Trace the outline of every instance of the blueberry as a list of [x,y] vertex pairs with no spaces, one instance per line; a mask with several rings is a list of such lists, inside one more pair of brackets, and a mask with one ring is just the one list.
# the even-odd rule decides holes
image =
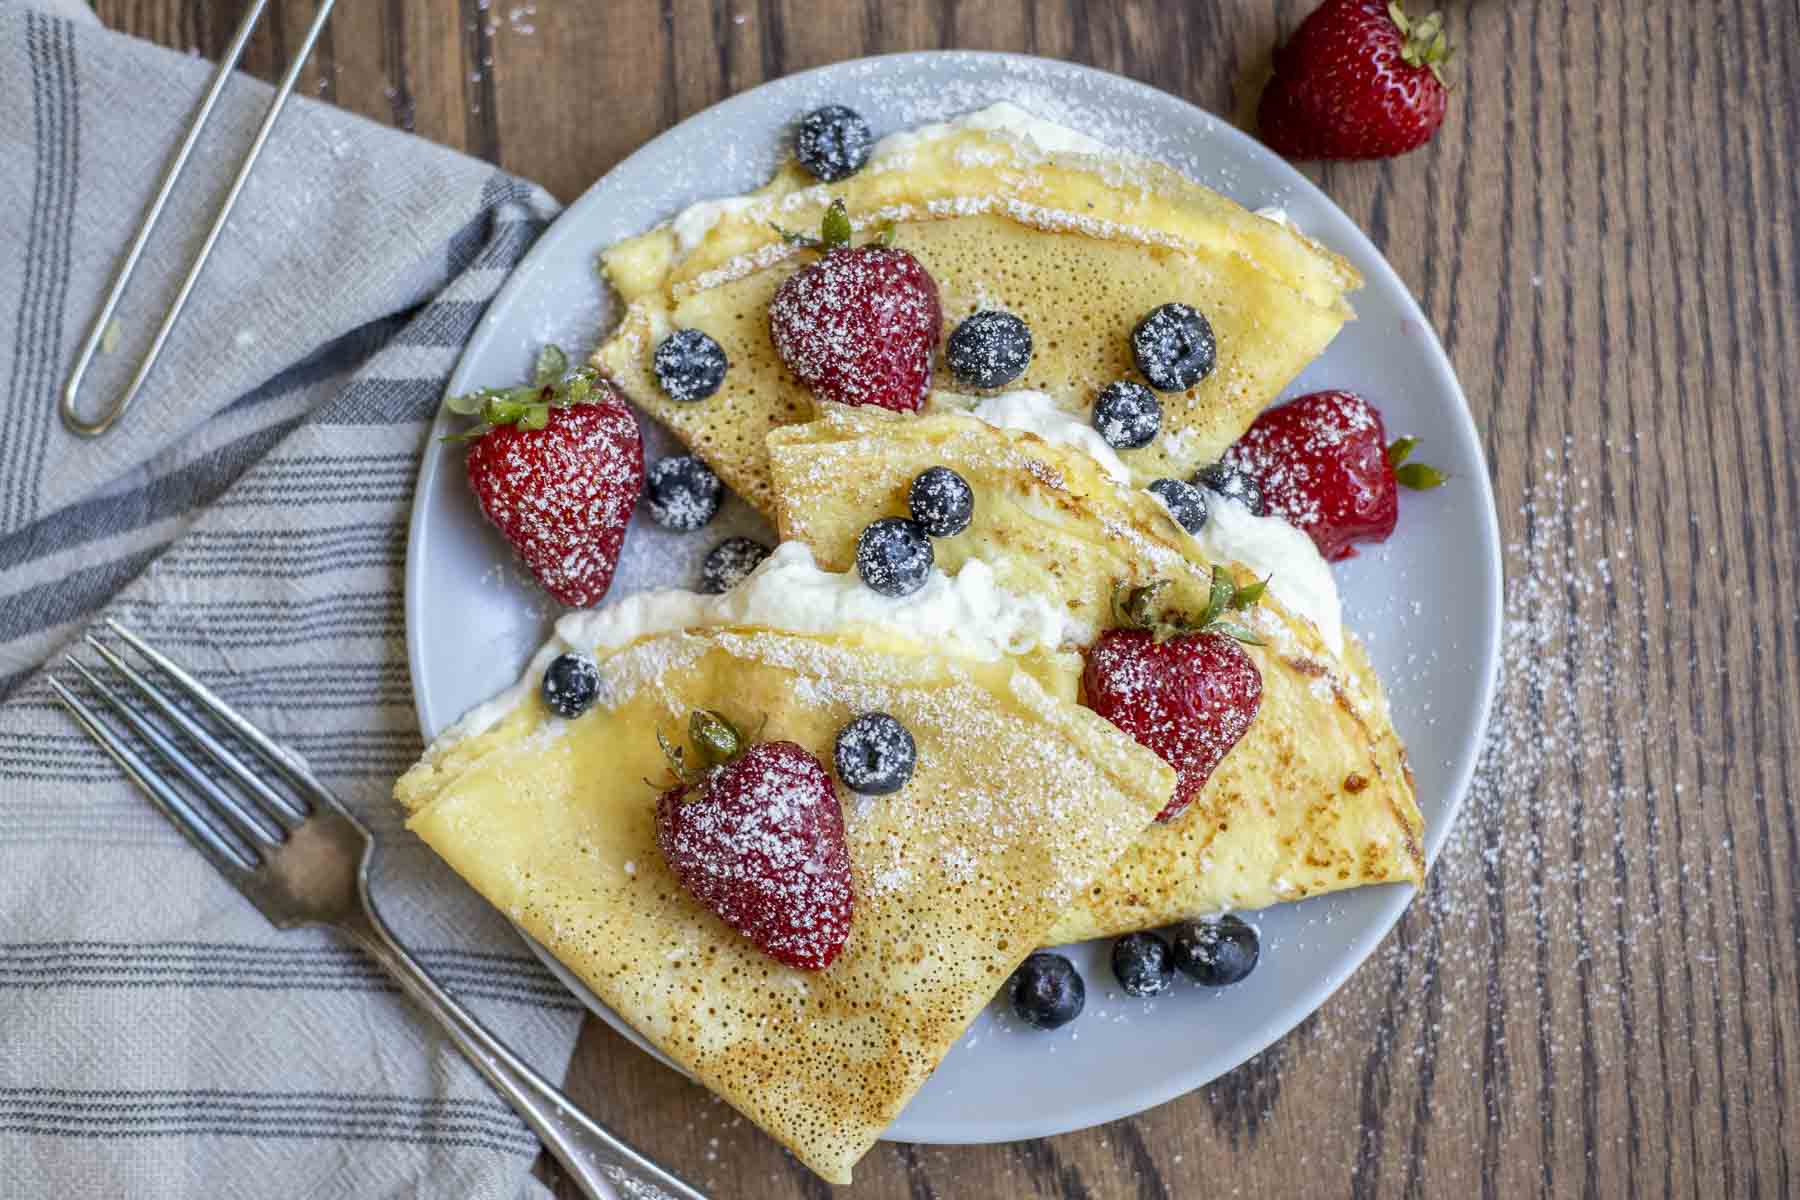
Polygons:
[[597,697],[600,686],[600,674],[596,663],[589,656],[573,653],[565,653],[553,659],[545,671],[541,685],[543,698],[552,711],[565,718],[576,718],[591,707]]
[[1111,953],[1111,963],[1114,974],[1126,994],[1135,997],[1147,997],[1157,995],[1168,989],[1174,978],[1174,967],[1169,944],[1156,933],[1136,932],[1124,935],[1114,942]]
[[1216,920],[1188,921],[1176,927],[1172,941],[1173,965],[1201,985],[1218,987],[1237,983],[1249,975],[1259,959],[1259,939],[1255,929],[1235,915],[1225,915]]
[[1095,400],[1091,416],[1092,424],[1106,442],[1115,449],[1137,449],[1148,445],[1160,431],[1162,416],[1161,402],[1149,388],[1131,381],[1115,381],[1102,389]]
[[858,539],[855,559],[858,572],[865,584],[878,593],[892,597],[902,597],[914,593],[925,585],[935,558],[926,530],[915,520],[891,517],[878,519],[864,528]]
[[870,127],[860,114],[842,105],[829,105],[809,113],[801,120],[796,137],[796,156],[803,167],[822,182],[834,182],[852,175],[867,162],[873,142]]
[[916,476],[909,487],[908,500],[911,517],[932,537],[949,537],[961,532],[970,524],[973,513],[974,497],[972,489],[964,478],[948,467],[934,466]]
[[1016,379],[1023,373],[1032,355],[1033,342],[1030,330],[1024,321],[1013,314],[997,310],[984,310],[975,313],[961,322],[951,334],[946,344],[946,360],[952,372],[966,385],[983,389],[999,387]]
[[1081,1013],[1085,1003],[1085,984],[1071,961],[1063,955],[1040,951],[1032,954],[1019,966],[1010,979],[1007,988],[1014,1012],[1024,1022],[1040,1029],[1055,1029],[1071,1021]]
[[1178,524],[1189,533],[1196,534],[1203,528],[1210,514],[1205,495],[1199,487],[1179,479],[1161,478],[1148,485],[1148,490],[1160,498]]
[[673,530],[689,532],[702,528],[717,514],[722,500],[723,486],[716,474],[699,458],[689,455],[664,458],[652,464],[646,473],[645,498],[651,516],[658,524]]
[[1152,387],[1163,392],[1182,391],[1193,386],[1212,372],[1216,361],[1216,340],[1210,324],[1200,312],[1185,304],[1169,303],[1154,309],[1139,321],[1131,335],[1134,363]]
[[715,394],[722,385],[729,365],[724,349],[711,337],[699,329],[685,328],[674,331],[657,346],[653,358],[653,368],[661,387],[670,398],[679,402],[696,402]]
[[898,791],[912,776],[916,763],[916,745],[909,731],[894,717],[882,712],[871,712],[856,717],[841,729],[834,744],[834,762],[839,778],[850,790],[863,795],[885,795]]
[[771,553],[766,546],[747,537],[735,536],[723,540],[708,553],[701,567],[700,591],[710,594],[721,594],[737,584]]
[[1227,463],[1220,462],[1203,467],[1194,475],[1192,482],[1230,500],[1236,500],[1258,517],[1266,515],[1267,509],[1263,493],[1255,478],[1241,468]]

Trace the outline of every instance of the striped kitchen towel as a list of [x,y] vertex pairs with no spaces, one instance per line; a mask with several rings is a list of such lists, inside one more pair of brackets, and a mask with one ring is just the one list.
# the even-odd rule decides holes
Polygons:
[[[414,469],[447,376],[485,304],[555,210],[544,192],[483,164],[305,100],[290,105],[151,383],[123,424],[98,443],[70,437],[54,413],[56,394],[105,285],[210,74],[203,61],[0,0],[0,574],[0,1195],[27,1197],[542,1196],[528,1172],[538,1146],[509,1109],[359,953],[317,931],[278,933],[216,876],[53,703],[39,668],[101,614],[117,615],[186,661],[251,718],[301,752],[382,843],[374,889],[396,930],[435,974],[529,1060],[559,1078],[576,1036],[580,1009],[504,924],[402,827],[388,787],[421,750],[404,651],[401,574]],[[267,102],[268,88],[240,77],[230,87],[87,385],[90,407],[114,396],[143,349]]]

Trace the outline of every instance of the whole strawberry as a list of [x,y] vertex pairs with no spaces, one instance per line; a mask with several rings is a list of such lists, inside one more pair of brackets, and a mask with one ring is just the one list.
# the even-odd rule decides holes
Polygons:
[[687,890],[737,931],[784,966],[818,971],[831,965],[847,940],[853,916],[852,878],[841,810],[833,783],[820,762],[804,748],[786,740],[750,744],[728,720],[713,711],[695,711],[689,733],[703,765],[689,770],[681,751],[664,742],[679,781],[660,795],[656,808],[657,841],[663,857]]
[[1405,14],[1398,0],[1325,0],[1274,55],[1274,74],[1262,93],[1258,114],[1261,139],[1278,153],[1293,159],[1350,159],[1390,157],[1411,151],[1427,142],[1443,122],[1448,96],[1440,69],[1451,55],[1438,13],[1415,22]]
[[617,565],[627,524],[644,482],[642,437],[635,417],[614,386],[585,369],[560,380],[562,358],[558,351],[552,366],[540,359],[539,382],[527,387],[483,392],[451,399],[451,410],[481,416],[483,425],[463,438],[473,439],[466,458],[467,477],[484,514],[500,531],[541,586],[562,604],[577,608],[594,604],[606,594]]
[[932,355],[941,331],[941,311],[936,283],[912,253],[879,243],[850,246],[851,225],[841,199],[826,212],[820,240],[785,235],[822,252],[820,258],[784,279],[769,307],[770,331],[775,348],[787,367],[822,400],[912,412],[921,406],[930,384]]
[[1118,590],[1114,607],[1123,626],[1107,630],[1086,653],[1082,682],[1085,704],[1168,762],[1178,775],[1174,794],[1155,820],[1166,823],[1186,809],[1198,795],[1215,768],[1248,729],[1260,706],[1263,685],[1258,669],[1237,642],[1257,642],[1252,633],[1224,619],[1227,613],[1253,605],[1263,592],[1263,583],[1237,589],[1221,567],[1214,572],[1212,597],[1199,622],[1189,622],[1179,614],[1156,614],[1152,608],[1161,583]]
[[1398,485],[1418,490],[1439,486],[1446,477],[1434,468],[1405,461],[1416,444],[1414,438],[1387,443],[1381,414],[1358,394],[1342,391],[1326,391],[1307,395],[1263,413],[1225,456],[1225,461],[1249,473],[1260,488],[1267,508],[1308,534],[1328,562],[1355,556],[1354,543],[1385,541],[1398,522]]

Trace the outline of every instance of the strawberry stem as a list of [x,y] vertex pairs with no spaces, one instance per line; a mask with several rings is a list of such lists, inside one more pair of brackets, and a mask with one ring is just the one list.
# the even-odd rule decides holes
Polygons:
[[1268,579],[1238,588],[1226,567],[1214,565],[1206,609],[1197,621],[1178,609],[1157,609],[1157,596],[1168,586],[1167,581],[1157,580],[1145,585],[1132,585],[1122,581],[1115,583],[1112,605],[1115,618],[1123,628],[1149,630],[1157,643],[1185,634],[1220,634],[1251,645],[1262,645],[1261,639],[1246,627],[1225,619],[1230,613],[1252,609],[1266,591]]
[[1414,21],[1406,15],[1399,0],[1389,0],[1388,13],[1402,37],[1401,58],[1409,67],[1427,67],[1440,84],[1444,83],[1441,67],[1449,61],[1454,52],[1444,31],[1441,13],[1433,12],[1422,20]]
[[[848,245],[854,232],[844,199],[835,197],[824,214],[821,224],[821,236],[817,237],[789,230],[771,221],[771,226],[787,244],[823,252]],[[882,245],[891,245],[893,225],[889,224],[875,240]]]
[[513,424],[528,430],[541,430],[548,425],[551,409],[582,403],[588,399],[599,374],[594,367],[586,365],[568,371],[569,356],[559,346],[550,343],[543,346],[534,364],[532,383],[510,388],[488,388],[449,397],[444,402],[446,408],[455,415],[476,417],[479,423],[472,429],[444,437],[442,441],[455,442],[476,440],[493,428]]
[[690,716],[689,735],[707,767],[719,765],[736,757],[745,749],[744,740],[737,727],[719,713],[709,710],[695,710]]

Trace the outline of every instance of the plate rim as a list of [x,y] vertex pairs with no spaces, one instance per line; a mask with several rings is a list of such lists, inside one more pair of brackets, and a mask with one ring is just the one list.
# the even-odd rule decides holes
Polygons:
[[[882,63],[901,67],[944,58],[1104,79],[1107,87],[1183,107],[1207,126],[1207,135],[1237,143],[1237,148],[1278,165],[1290,190],[1337,213],[1351,232],[1357,256],[1379,264],[1397,284],[1404,316],[1416,325],[1435,389],[1446,395],[1454,412],[1449,430],[1483,467],[1474,480],[1490,575],[1481,615],[1489,634],[1479,656],[1473,736],[1463,745],[1445,795],[1444,814],[1424,835],[1427,876],[1463,813],[1492,716],[1501,665],[1504,558],[1491,467],[1455,369],[1410,286],[1354,219],[1309,178],[1227,119],[1153,85],[1092,66],[1003,51],[929,50],[897,52],[847,59],[768,80],[710,104],[657,133],[598,177],[556,216],[491,297],[446,381],[445,395],[464,387],[505,312],[526,293],[537,271],[559,251],[558,242],[580,223],[570,218],[593,204],[601,185],[689,123],[713,117],[773,86],[804,86],[803,81],[858,68],[879,70]],[[1065,1134],[1142,1113],[1207,1084],[1252,1060],[1324,1006],[1389,936],[1421,889],[1406,884],[1389,886],[1359,945],[1345,954],[1337,970],[1318,978],[1298,1002],[1282,1006],[1242,1041],[1244,1051],[1230,1067],[1177,1072],[1160,1085],[1129,1093],[1131,1098],[1086,1106],[1050,1124],[1025,1119],[999,1120],[978,1137],[948,1124],[906,1129],[906,1142],[964,1146]],[[420,577],[427,550],[427,500],[444,455],[430,454],[431,439],[422,450],[409,517],[403,588],[406,649],[415,711],[423,734],[432,738],[450,723],[428,721],[427,668],[421,646]],[[537,941],[518,929],[526,944],[593,1014],[667,1066],[680,1070]],[[430,427],[434,436],[446,419],[440,407]]]

